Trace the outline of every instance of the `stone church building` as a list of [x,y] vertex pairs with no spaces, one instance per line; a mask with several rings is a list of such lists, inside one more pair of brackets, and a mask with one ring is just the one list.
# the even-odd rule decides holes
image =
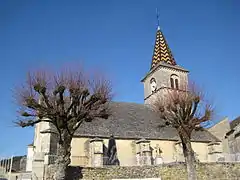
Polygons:
[[234,157],[236,161],[240,161],[240,117],[238,117],[235,119],[231,121],[229,121],[227,117],[226,117],[210,128],[208,130],[216,137],[221,140],[223,149],[223,153],[227,154],[231,154],[233,157],[230,158],[234,159]]
[[[157,94],[163,95],[167,89],[185,90],[188,84],[188,75],[189,71],[177,64],[165,38],[159,26],[156,32],[156,36],[150,70],[142,80],[144,91],[144,104],[139,104],[131,102],[110,102],[112,114],[107,120],[103,119],[98,119],[89,123],[83,123],[76,132],[72,141],[71,158],[71,166],[104,166],[107,146],[110,136],[114,136],[116,142],[117,156],[120,166],[152,165],[164,163],[179,162],[184,161],[180,140],[175,129],[170,127],[160,127],[164,122],[159,117],[149,106],[156,95]],[[50,125],[44,122],[36,125],[35,130],[34,143],[28,146],[27,163],[26,170],[33,173],[39,178],[43,177],[44,165],[50,164],[56,155],[54,155],[56,151],[55,134],[52,133]],[[202,162],[214,161],[216,155],[222,152],[222,145],[219,139],[206,130],[193,132],[192,139],[192,145],[198,160]]]

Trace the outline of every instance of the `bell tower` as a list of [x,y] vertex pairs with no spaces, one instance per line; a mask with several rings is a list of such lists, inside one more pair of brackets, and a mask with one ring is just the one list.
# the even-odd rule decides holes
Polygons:
[[144,103],[146,104],[150,104],[156,95],[163,97],[166,91],[167,90],[172,89],[180,91],[184,91],[187,89],[188,83],[188,75],[189,71],[179,66],[176,62],[165,38],[159,25],[158,25],[157,29],[155,42],[151,65],[149,72],[146,75],[141,81],[143,83],[144,87]]

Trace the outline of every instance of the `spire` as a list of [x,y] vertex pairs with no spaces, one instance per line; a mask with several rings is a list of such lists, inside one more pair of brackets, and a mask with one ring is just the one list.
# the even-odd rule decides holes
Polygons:
[[159,13],[157,8],[156,8],[157,22],[157,30],[160,30],[160,26]]
[[153,68],[161,62],[166,63],[172,65],[176,65],[175,59],[174,58],[169,47],[165,38],[161,30],[160,31],[159,20],[159,15],[157,10],[157,20],[158,24],[157,28],[156,37],[155,43],[154,50],[152,58],[151,69]]

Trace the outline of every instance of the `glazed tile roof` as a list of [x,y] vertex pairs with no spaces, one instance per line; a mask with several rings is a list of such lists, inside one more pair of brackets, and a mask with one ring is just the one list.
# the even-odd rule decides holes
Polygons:
[[154,68],[156,66],[161,62],[163,62],[172,65],[176,66],[176,62],[174,58],[166,40],[162,32],[158,26],[158,29],[156,33],[156,38],[155,43],[154,50],[152,58],[151,68],[150,69]]
[[[84,122],[75,133],[76,136],[95,137],[109,137],[113,135],[117,138],[130,138],[137,139],[142,138],[151,139],[174,140],[179,140],[179,136],[174,128],[168,127],[160,128],[160,126],[164,124],[163,120],[159,119],[159,117],[149,106],[142,104],[131,103],[121,102],[111,102],[110,107],[112,115],[106,120],[104,119],[95,119],[90,123]],[[207,142],[216,141],[220,141],[216,137],[206,130],[200,131],[195,131],[192,136],[193,141]]]

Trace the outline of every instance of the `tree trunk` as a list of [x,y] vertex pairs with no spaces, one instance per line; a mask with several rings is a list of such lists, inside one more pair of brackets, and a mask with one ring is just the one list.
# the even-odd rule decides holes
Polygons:
[[183,149],[183,153],[184,155],[187,168],[188,178],[188,180],[197,180],[197,176],[195,163],[195,159],[194,152],[192,148],[190,138],[186,138],[186,137],[183,138],[181,137]]
[[66,171],[68,166],[71,162],[70,155],[71,157],[71,142],[72,138],[67,132],[63,132],[62,135],[62,140],[59,141],[58,145],[57,154],[57,158],[55,164],[56,165],[55,168],[56,168],[55,170],[54,179],[57,180],[65,180],[66,178]]

